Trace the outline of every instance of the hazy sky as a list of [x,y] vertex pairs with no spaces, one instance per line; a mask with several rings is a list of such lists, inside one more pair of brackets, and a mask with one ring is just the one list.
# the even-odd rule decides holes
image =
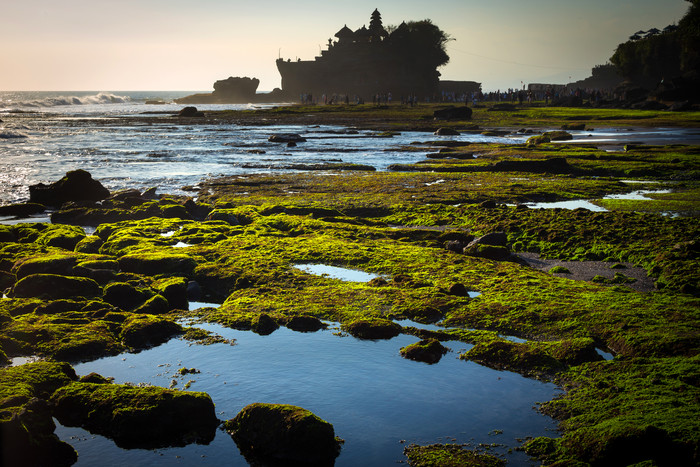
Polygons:
[[370,13],[378,7],[385,25],[399,25],[401,21],[429,19],[456,40],[448,43],[449,64],[439,69],[443,79],[480,81],[486,91],[514,87],[533,82],[563,83],[589,76],[592,66],[606,62],[617,46],[636,31],[664,27],[681,19],[689,3],[683,0],[360,0],[349,2],[298,0],[93,0],[9,0],[1,7],[0,90],[211,90],[214,81],[232,76],[258,77],[261,92],[280,86],[280,77],[274,62],[280,53],[283,58],[312,60],[345,23],[353,30],[369,23]]

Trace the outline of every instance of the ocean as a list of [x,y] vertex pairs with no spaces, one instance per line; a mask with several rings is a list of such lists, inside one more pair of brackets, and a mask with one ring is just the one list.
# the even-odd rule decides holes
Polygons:
[[[139,91],[135,92],[0,92],[0,205],[28,200],[28,186],[40,182],[47,183],[60,179],[68,170],[85,169],[112,191],[130,188],[145,189],[156,186],[159,193],[184,194],[182,186],[193,186],[207,178],[229,175],[288,171],[291,164],[351,163],[371,165],[380,171],[395,163],[413,163],[424,158],[427,152],[408,152],[401,149],[412,143],[436,139],[430,132],[406,132],[391,138],[378,137],[371,131],[350,131],[346,128],[328,126],[276,125],[253,127],[231,123],[180,124],[174,116],[171,123],[162,119],[174,115],[184,106],[171,100],[196,92]],[[278,133],[299,133],[308,140],[294,148],[268,141],[269,136]],[[225,105],[197,105],[199,110],[252,109],[273,106],[277,104],[229,104]],[[486,137],[479,135],[463,135],[455,138],[486,141],[513,141],[513,138]],[[154,104],[150,101],[160,101],[166,104]]]

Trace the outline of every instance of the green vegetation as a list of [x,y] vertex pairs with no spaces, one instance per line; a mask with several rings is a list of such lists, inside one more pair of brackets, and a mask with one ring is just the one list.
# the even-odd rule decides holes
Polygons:
[[[698,383],[700,339],[700,294],[698,184],[700,165],[697,148],[690,146],[628,146],[624,152],[607,152],[591,145],[543,143],[538,145],[452,144],[438,141],[404,148],[439,155],[389,172],[336,171],[332,177],[309,173],[240,176],[202,183],[197,203],[169,198],[158,200],[150,218],[117,217],[99,225],[94,236],[85,237],[81,229],[59,224],[22,224],[0,227],[0,283],[9,297],[0,300],[0,361],[19,356],[38,356],[73,362],[156,345],[178,335],[197,343],[223,342],[223,338],[201,330],[183,328],[177,321],[186,317],[268,335],[280,326],[301,330],[317,330],[322,319],[339,323],[342,331],[361,338],[378,339],[406,333],[423,341],[408,347],[441,349],[440,341],[459,340],[474,345],[460,358],[531,377],[557,381],[567,392],[541,409],[561,421],[562,437],[530,440],[526,451],[549,462],[612,463],[623,449],[640,453],[635,461],[664,461],[671,451],[685,462],[699,443]],[[529,107],[515,114],[474,109],[476,122],[551,128],[579,120],[588,126],[635,121],[639,124],[698,124],[697,114]],[[21,411],[34,396],[43,400],[74,379],[59,372],[55,362],[0,369],[1,399],[11,414]],[[435,123],[423,117],[431,107],[372,109],[361,106],[272,109],[253,114],[294,121],[306,113],[356,119],[371,126],[374,118],[388,120],[374,129],[397,131],[400,126],[430,128]],[[525,252],[567,261],[606,261],[610,264],[632,263],[645,269],[654,280],[656,289],[641,293],[628,288],[630,273],[616,265],[614,278],[580,282],[563,267],[541,272],[524,265],[515,255]],[[310,274],[294,267],[306,263],[331,265],[378,274],[369,282],[351,282]],[[505,234],[508,246],[499,246],[502,261],[461,254],[474,238],[499,231]],[[90,407],[133,390],[83,382],[70,385]],[[531,209],[524,203],[587,199],[611,211]],[[420,462],[466,461],[462,447],[438,446],[406,452],[428,457]],[[193,280],[201,290],[201,300],[223,304],[219,307],[187,311],[187,286]],[[604,196],[641,190],[671,190],[649,195],[651,200],[607,200]],[[429,331],[396,324],[397,319],[444,325],[443,331]],[[84,213],[102,220],[113,206]],[[602,361],[596,348],[615,354],[613,361]],[[31,372],[48,369],[29,385]],[[513,342],[501,336],[516,336],[526,341]],[[234,118],[230,113],[210,118]],[[447,122],[457,128],[467,122]],[[190,246],[173,249],[179,241]],[[467,291],[482,292],[470,298]]]
[[506,465],[505,461],[488,454],[475,452],[459,445],[450,444],[442,445],[438,444],[425,446],[420,446],[412,444],[404,448],[404,452],[408,459],[408,465],[412,467],[460,467],[464,466],[485,467],[500,467]]

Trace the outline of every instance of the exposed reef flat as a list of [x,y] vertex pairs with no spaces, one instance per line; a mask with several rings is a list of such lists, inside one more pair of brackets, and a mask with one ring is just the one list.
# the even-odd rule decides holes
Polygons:
[[[478,154],[478,158],[430,158],[389,171],[264,174],[207,180],[199,185],[196,199],[140,193],[111,193],[104,201],[67,201],[52,214],[55,224],[27,223],[0,226],[0,282],[8,297],[0,300],[0,358],[6,363],[17,357],[36,356],[65,363],[37,363],[0,369],[2,422],[27,443],[37,443],[49,453],[61,452],[67,466],[73,458],[52,434],[50,405],[37,401],[57,400],[71,390],[95,389],[95,380],[78,383],[68,364],[155,346],[177,335],[205,342],[213,336],[182,323],[184,318],[270,335],[283,325],[292,328],[331,321],[372,339],[407,333],[432,343],[459,340],[472,346],[459,356],[489,367],[558,382],[567,392],[542,406],[542,411],[561,421],[561,434],[527,441],[525,450],[545,462],[606,464],[634,451],[634,461],[691,465],[699,461],[700,291],[697,146],[633,146],[613,154],[597,147],[556,144],[458,144],[435,141],[429,153]],[[577,275],[570,261],[606,263],[613,276],[590,280],[557,269],[533,267],[519,255],[553,261]],[[443,445],[408,449],[409,460],[446,455],[458,459],[477,458],[496,466],[499,461],[464,451],[461,446]],[[311,274],[296,267],[301,264],[326,264],[375,274],[367,283]],[[576,200],[599,202],[610,211],[532,209],[528,202]],[[606,195],[626,193],[641,189],[670,190],[658,198],[635,201],[634,207],[604,202]],[[430,120],[388,109],[381,127],[434,126]],[[696,125],[696,115],[658,113],[648,121]],[[322,121],[324,109],[292,108],[274,117],[304,120],[303,112],[313,112]],[[568,117],[562,108],[537,125],[556,127]],[[634,290],[632,269],[647,276],[644,288]],[[188,311],[186,302],[196,300],[222,304]],[[407,319],[414,323],[437,323],[435,330],[397,323]],[[621,115],[640,123],[649,114],[629,111]],[[358,114],[346,113],[342,118],[371,126]],[[243,114],[206,115],[204,119],[249,117]],[[89,236],[81,226],[90,218],[96,232]],[[552,161],[566,172],[540,170]],[[59,298],[51,284],[68,283]],[[135,392],[127,388],[106,386],[102,391]],[[525,160],[505,171],[502,164]],[[604,360],[598,350],[611,354],[613,360]],[[276,113],[252,115],[253,121]],[[518,120],[501,120],[505,128]],[[455,127],[475,124],[456,121]]]

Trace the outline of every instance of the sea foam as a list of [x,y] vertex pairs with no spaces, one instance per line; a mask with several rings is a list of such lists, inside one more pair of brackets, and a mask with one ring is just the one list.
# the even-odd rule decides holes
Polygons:
[[107,104],[118,104],[130,102],[131,98],[127,96],[122,96],[109,93],[97,93],[99,94],[84,96],[63,96],[47,97],[39,99],[35,99],[20,101],[15,101],[5,102],[3,106],[15,108],[40,108],[64,106],[94,105]]

